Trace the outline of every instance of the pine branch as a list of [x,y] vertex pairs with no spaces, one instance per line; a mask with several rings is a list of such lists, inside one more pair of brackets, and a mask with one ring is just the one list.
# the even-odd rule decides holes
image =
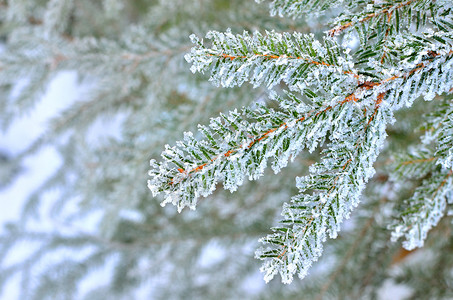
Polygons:
[[250,36],[246,31],[241,35],[233,35],[229,30],[224,33],[212,31],[207,34],[206,38],[212,41],[211,47],[207,47],[196,36],[192,35],[191,39],[197,46],[192,49],[191,53],[186,55],[186,60],[192,64],[191,72],[203,72],[212,68],[210,81],[217,85],[228,87],[238,86],[249,80],[255,86],[264,85],[271,88],[283,81],[292,89],[296,87],[301,88],[306,85],[324,85],[327,77],[341,87],[344,81],[350,83],[359,77],[351,64],[349,55],[333,39],[325,38],[322,43],[318,41],[311,35],[268,32],[264,36],[257,32]]
[[354,14],[352,18],[348,15],[342,15],[338,21],[336,21],[338,25],[327,32],[332,36],[338,35],[348,29],[355,28],[361,31],[360,26],[367,24],[367,28],[378,28],[378,30],[384,33],[384,36],[388,36],[391,30],[398,32],[402,30],[401,26],[409,28],[414,21],[416,24],[416,30],[427,23],[426,22],[427,18],[431,11],[435,1],[417,0],[402,0],[379,3],[368,4],[359,14]]
[[335,123],[339,123],[345,114],[349,114],[351,107],[347,108],[345,104],[356,100],[355,95],[350,95],[333,107],[324,105],[318,102],[310,105],[300,101],[291,93],[286,100],[274,95],[275,99],[279,101],[282,111],[277,111],[261,106],[254,110],[244,108],[241,114],[236,111],[212,120],[209,127],[199,126],[200,132],[205,136],[205,140],[196,141],[191,133],[185,133],[185,141],[177,142],[177,147],[168,148],[162,155],[164,163],[151,162],[152,168],[149,174],[154,178],[147,183],[154,196],[165,191],[166,197],[163,204],[170,202],[178,206],[178,211],[187,206],[194,208],[198,197],[209,195],[214,189],[217,182],[223,179],[225,188],[234,191],[241,185],[246,175],[252,181],[262,176],[265,167],[269,158],[273,157],[272,167],[275,173],[287,165],[289,159],[294,159],[302,149],[307,148],[312,151],[324,141],[325,135]]
[[449,120],[450,121],[447,128],[443,131],[439,138],[440,144],[438,149],[436,153],[438,156],[442,157],[439,161],[445,169],[446,168],[453,168],[453,137],[452,139],[453,133],[453,128],[452,124],[453,124],[451,117]]
[[453,142],[452,138],[453,130],[452,120],[453,112],[452,101],[451,96],[446,99],[440,100],[440,103],[434,108],[436,109],[425,116],[426,121],[422,129],[426,131],[424,135],[421,138],[422,144],[433,147],[431,155],[435,159],[437,164],[441,164],[444,168],[448,169],[452,167],[452,154]]
[[403,236],[407,239],[402,244],[407,250],[411,250],[417,247],[422,247],[427,236],[428,231],[437,225],[437,224],[443,216],[447,203],[447,195],[453,188],[453,169],[445,171],[437,171],[428,179],[424,180],[422,184],[415,191],[414,195],[406,201],[406,210],[401,213],[402,223],[395,225],[392,234],[392,240],[394,241]]
[[453,110],[450,100],[444,101],[437,105],[435,110],[426,116],[426,122],[423,127],[427,132],[421,138],[421,143],[412,148],[406,153],[399,153],[396,158],[396,162],[392,168],[392,180],[397,181],[403,179],[417,179],[422,178],[437,170],[439,164],[446,169],[450,169],[451,165],[449,164],[451,152],[453,145],[451,137],[452,134],[451,117]]
[[406,153],[399,154],[395,159],[396,160],[391,168],[392,170],[391,176],[392,181],[398,181],[404,179],[417,179],[422,178],[426,176],[431,172],[436,169],[436,163],[438,158],[433,155],[434,153],[425,147],[421,146],[421,147],[412,149]]
[[[430,175],[430,178],[424,180],[421,185],[417,187],[413,196],[405,202],[406,209],[401,213],[400,217],[404,223],[394,223],[392,237],[394,241],[403,235],[407,240],[402,244],[406,249],[411,250],[417,247],[422,247],[427,236],[428,231],[437,224],[443,215],[448,201],[448,194],[453,182],[451,179],[452,171],[451,165],[448,164],[449,158],[449,152],[452,148],[451,141],[451,125],[449,120],[452,112],[452,108],[447,101],[437,106],[435,111],[428,115],[425,127],[430,129],[422,138],[422,144],[416,151],[401,157],[411,159],[399,163],[394,173],[396,176],[394,180],[401,179],[401,177],[412,178],[423,178]],[[433,143],[436,147],[438,151],[428,150],[422,147],[432,146]],[[441,165],[442,169],[438,166]]]
[[[410,106],[416,96],[424,94],[429,101],[437,93],[451,90],[451,85],[443,81],[438,81],[438,76],[453,76],[452,72],[440,62],[451,61],[453,52],[449,43],[435,34],[428,35],[424,45],[416,42],[400,45],[400,56],[405,47],[437,47],[427,58],[424,53],[406,56],[398,69],[391,72],[396,75],[377,81],[359,81],[360,76],[355,76],[355,91],[339,102],[327,106],[319,105],[315,110],[289,112],[268,128],[259,123],[265,118],[271,118],[279,113],[262,107],[260,111],[240,115],[236,111],[211,122],[212,132],[202,127],[206,138],[201,148],[191,134],[186,134],[185,141],[178,144],[179,148],[169,148],[163,153],[164,163],[151,162],[152,169],[149,174],[154,178],[147,183],[154,196],[165,191],[166,197],[162,204],[170,202],[177,206],[179,211],[186,206],[195,208],[197,197],[210,194],[219,180],[224,180],[224,186],[234,192],[247,174],[251,180],[260,177],[270,155],[278,162],[280,154],[286,152],[273,149],[267,153],[267,142],[274,140],[274,132],[285,138],[290,148],[291,142],[311,139],[314,132],[325,136],[328,132],[332,141],[321,162],[312,167],[313,176],[298,180],[297,186],[302,191],[317,191],[311,195],[301,194],[292,198],[292,203],[284,206],[282,226],[274,228],[274,233],[261,240],[264,244],[270,244],[274,248],[258,249],[256,256],[265,261],[262,269],[267,282],[279,272],[284,283],[290,283],[295,272],[303,279],[311,265],[322,254],[322,244],[328,236],[335,238],[342,220],[348,217],[353,207],[357,206],[361,192],[374,171],[372,165],[376,158],[385,136],[385,125],[392,121],[392,111],[406,105]],[[220,53],[225,61],[233,62],[239,59],[247,59],[246,55]],[[318,135],[314,139],[315,144],[302,144],[300,148],[314,148],[320,140]],[[208,60],[194,65],[204,69],[213,62]],[[326,99],[319,99],[316,93],[311,92],[312,97],[322,103],[332,103]],[[310,127],[308,136],[296,135],[297,131],[307,132],[305,125]],[[225,51],[230,42],[225,42],[222,36],[219,40]],[[227,33],[237,49],[239,44],[233,35]],[[317,123],[305,123],[313,113]],[[231,75],[230,80],[244,75],[234,71]],[[342,105],[350,102],[359,104],[357,113],[352,105]],[[331,112],[341,115],[342,119],[329,117]],[[416,41],[420,37],[410,35],[407,40]],[[282,108],[286,109],[292,104],[284,103]],[[440,34],[449,39],[449,32]],[[298,104],[297,98],[293,97],[294,105]],[[344,106],[347,113],[339,113]],[[317,116],[327,116],[329,120],[322,119]],[[250,131],[258,125],[260,130]],[[294,119],[287,119],[292,115],[298,116]],[[369,129],[375,134],[369,137]],[[291,131],[290,135],[279,134]],[[241,137],[231,140],[230,136]],[[253,120],[245,122],[244,117]],[[219,148],[218,144],[229,146]],[[201,57],[206,57],[206,53],[202,52]],[[375,105],[374,109],[370,109],[369,105]],[[279,161],[276,171],[281,167]],[[251,137],[251,141],[243,137]],[[291,130],[297,128],[296,133]]]
[[[273,228],[274,233],[261,240],[264,244],[270,244],[273,248],[262,248],[257,251],[256,256],[265,261],[261,270],[265,273],[265,281],[271,280],[276,273],[280,273],[283,283],[290,283],[295,273],[301,278],[305,277],[312,262],[317,260],[322,252],[322,245],[328,234],[331,239],[336,237],[341,222],[348,217],[353,207],[357,206],[361,192],[365,184],[374,173],[372,165],[376,158],[385,138],[385,125],[391,117],[386,109],[379,109],[382,98],[376,102],[376,110],[364,117],[350,116],[350,120],[346,120],[348,127],[337,130],[343,134],[334,137],[329,149],[325,151],[321,161],[310,168],[313,175],[297,179],[297,185],[301,194],[293,197],[291,203],[285,205],[282,214],[285,218],[281,222],[283,226]],[[302,194],[307,191],[313,191],[312,194]]]

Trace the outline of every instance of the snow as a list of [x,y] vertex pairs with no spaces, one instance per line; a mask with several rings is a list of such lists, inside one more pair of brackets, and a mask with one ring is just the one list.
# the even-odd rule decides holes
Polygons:
[[[75,72],[61,72],[50,84],[42,100],[32,112],[15,121],[7,132],[0,133],[0,150],[4,151],[9,155],[13,156],[18,154],[24,150],[29,146],[42,134],[46,131],[46,122],[52,117],[72,103],[77,95],[77,77]],[[23,171],[17,179],[11,185],[0,191],[0,200],[3,208],[0,212],[0,224],[10,221],[16,220],[19,218],[22,205],[31,192],[43,182],[61,163],[61,161],[56,151],[53,147],[44,147],[35,154],[26,158],[23,163]]]
[[[28,114],[14,122],[7,132],[0,133],[0,150],[12,156],[16,155],[24,150],[36,140],[40,135],[46,131],[46,122],[53,116],[75,101],[78,91],[77,77],[75,72],[61,72],[51,83],[42,99],[32,113]],[[17,179],[12,182],[12,184],[0,190],[0,201],[2,208],[0,211],[0,230],[3,231],[3,227],[7,222],[19,221],[22,207],[29,194],[43,183],[46,178],[61,164],[61,160],[54,147],[47,146],[27,158],[23,161],[22,170]],[[20,279],[18,276],[14,276],[5,287],[2,294],[2,299],[19,299],[20,287],[19,289]],[[5,262],[6,265],[16,262],[27,256],[27,250],[34,249],[29,243],[25,243],[22,247],[15,249],[14,253],[10,253]],[[44,220],[44,223],[49,223],[49,220]]]

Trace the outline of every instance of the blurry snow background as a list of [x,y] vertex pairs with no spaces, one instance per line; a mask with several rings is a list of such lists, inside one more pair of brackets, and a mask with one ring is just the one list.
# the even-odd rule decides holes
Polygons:
[[[46,132],[49,121],[76,101],[83,101],[83,94],[89,90],[90,84],[86,82],[80,83],[76,72],[65,71],[58,74],[50,83],[41,99],[36,101],[37,105],[33,110],[14,122],[5,133],[0,130],[0,154],[10,158],[19,154]],[[36,153],[24,159],[17,177],[8,185],[3,188],[0,182],[0,231],[3,231],[6,224],[20,219],[23,206],[26,200],[62,163],[58,153],[54,147],[48,146],[42,148]],[[38,210],[39,218],[33,223],[36,230],[51,231],[57,229],[73,233],[95,231],[100,217],[95,214],[83,220],[83,227],[79,224],[63,224],[50,217],[47,205],[41,205]],[[90,128],[89,141],[101,141],[105,137],[115,137],[119,131],[121,123],[121,118],[113,118],[108,121],[104,120],[97,122]],[[108,278],[110,265],[91,273],[85,281],[81,283],[79,293],[83,293],[103,283],[103,278]],[[16,275],[0,293],[0,298],[9,300],[20,299],[20,278]],[[36,250],[36,246],[31,242],[23,244],[21,248],[15,248],[14,253],[8,253],[5,263],[7,265],[21,260],[31,252]],[[50,205],[55,194],[59,193],[58,188],[54,191],[45,193],[43,203]],[[67,254],[62,251],[59,259],[63,259]],[[19,81],[16,88],[20,89],[21,85]],[[70,207],[77,210],[76,205]],[[139,295],[137,299],[142,299]]]
[[[51,82],[43,96],[42,100],[36,102],[38,103],[34,110],[14,122],[7,132],[0,132],[0,153],[4,154],[10,157],[20,153],[25,149],[42,134],[46,131],[47,121],[75,101],[79,94],[79,86],[77,82],[77,76],[75,72],[62,72]],[[0,201],[1,205],[0,216],[0,230],[4,230],[3,228],[6,223],[20,219],[22,206],[28,196],[50,176],[61,163],[61,161],[56,151],[53,147],[44,147],[40,151],[24,160],[17,178],[8,185],[0,190]],[[19,282],[18,278],[9,282],[6,288],[0,296],[0,299],[19,299]],[[8,256],[7,260],[14,261],[20,260],[27,250],[30,251],[26,244],[23,248],[23,253],[16,251]],[[39,221],[42,227],[52,226],[52,222],[44,218]]]
[[[0,132],[0,151],[4,153],[8,156],[13,156],[20,153],[25,149],[42,134],[46,131],[46,124],[49,119],[57,114],[65,108],[75,100],[77,96],[77,77],[75,73],[69,72],[64,72],[55,78],[49,86],[42,99],[31,113],[25,115],[20,119],[15,121],[7,132]],[[44,181],[61,163],[60,159],[54,148],[50,147],[45,147],[37,153],[24,160],[19,176],[8,186],[0,191],[1,202],[3,208],[0,212],[0,219],[2,223],[9,221],[17,220],[20,215],[22,205],[26,197]]]

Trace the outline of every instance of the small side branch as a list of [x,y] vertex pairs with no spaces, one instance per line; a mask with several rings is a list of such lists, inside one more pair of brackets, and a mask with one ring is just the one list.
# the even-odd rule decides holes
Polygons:
[[[364,23],[374,18],[378,17],[382,15],[386,15],[388,16],[388,20],[386,21],[390,22],[393,12],[406,6],[407,6],[416,1],[417,0],[410,0],[395,6],[389,6],[377,12],[368,14],[367,16],[363,18],[356,22],[349,22],[345,24],[336,26],[336,27],[328,31],[328,34],[331,36],[339,35],[342,32],[350,27],[355,25],[359,23]],[[386,35],[388,35],[388,32],[386,32]]]

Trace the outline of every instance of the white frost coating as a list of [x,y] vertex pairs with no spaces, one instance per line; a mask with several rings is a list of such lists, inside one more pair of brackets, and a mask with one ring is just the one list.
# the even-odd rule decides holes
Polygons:
[[281,56],[283,57],[278,58],[275,64],[278,66],[283,65],[287,65],[288,63],[288,58],[285,56]]
[[436,226],[445,213],[449,194],[453,188],[453,180],[450,172],[442,172],[436,174],[422,185],[417,188],[413,196],[407,201],[410,213],[403,218],[403,223],[396,226],[392,233],[392,241],[395,241],[402,237],[406,238],[402,245],[408,250],[412,250],[419,247],[422,247],[430,229]]
[[[154,195],[165,193],[164,203],[174,203],[179,211],[185,207],[195,208],[197,198],[209,195],[220,181],[229,191],[235,191],[246,179],[255,180],[261,177],[269,162],[276,174],[304,149],[311,151],[329,141],[321,161],[309,167],[312,175],[296,179],[300,193],[284,206],[282,214],[285,222],[271,234],[260,240],[268,247],[257,250],[256,256],[265,261],[262,268],[267,282],[280,273],[283,283],[290,283],[296,273],[302,278],[306,275],[310,266],[323,253],[322,244],[328,237],[336,238],[343,220],[348,218],[353,208],[357,206],[366,183],[375,173],[372,165],[383,145],[386,124],[394,122],[393,112],[405,106],[410,107],[418,97],[430,100],[443,93],[449,93],[453,87],[452,33],[429,30],[412,35],[389,35],[384,49],[392,49],[391,56],[402,57],[397,63],[383,63],[380,55],[371,55],[361,67],[376,76],[370,76],[356,69],[354,56],[356,52],[338,45],[335,40],[327,38],[320,42],[310,35],[269,32],[237,35],[228,30],[224,33],[212,31],[205,36],[212,45],[208,47],[195,36],[190,37],[196,45],[186,57],[193,72],[210,71],[212,83],[226,87],[238,86],[248,81],[254,86],[274,87],[282,82],[298,94],[287,93],[285,100],[273,92],[271,97],[279,102],[280,110],[272,110],[260,104],[211,119],[209,126],[198,127],[204,136],[203,140],[195,140],[192,134],[184,134],[184,140],[176,143],[175,147],[165,147],[162,164],[152,161],[151,180],[147,183]],[[441,123],[443,127],[431,141],[441,140],[436,149],[437,163],[442,165],[442,177],[428,185],[428,191],[418,190],[413,201],[422,203],[420,211],[408,215],[394,231],[393,237],[406,236],[405,247],[412,248],[422,245],[429,229],[436,225],[445,210],[446,199],[452,196],[443,190],[451,187],[451,178],[445,175],[452,167],[452,126],[448,127],[452,119],[444,118]],[[309,6],[314,1],[290,1],[286,11],[281,10],[274,13],[294,13],[299,5]],[[352,23],[361,19],[354,15]],[[283,3],[277,0],[272,3]]]
[[[262,85],[271,88],[284,81],[292,91],[301,85],[301,80],[315,81],[320,84],[326,76],[333,76],[337,78],[337,83],[344,82],[349,78],[353,78],[354,68],[350,54],[344,51],[334,40],[326,38],[323,43],[315,39],[313,35],[303,35],[299,33],[278,33],[271,31],[263,35],[257,32],[250,36],[246,31],[241,35],[234,35],[229,29],[225,32],[209,31],[205,38],[213,42],[210,48],[206,48],[201,40],[192,35],[191,40],[196,45],[184,58],[190,63],[192,72],[203,72],[211,69],[211,81],[216,85],[227,87],[239,86],[248,81],[256,87]],[[295,76],[305,64],[308,68],[302,78]],[[311,52],[300,46],[313,48]],[[274,47],[283,43],[286,47]]]
[[453,169],[453,105],[447,111],[442,119],[438,121],[438,124],[441,124],[438,136],[438,145],[436,155],[439,159],[437,163],[441,164],[443,168],[449,170]]
[[[199,130],[205,136],[205,140],[196,140],[191,132],[184,132],[184,140],[176,142],[176,146],[171,147],[167,145],[162,154],[164,163],[151,162],[152,169],[149,173],[153,179],[147,183],[154,196],[164,191],[165,197],[163,204],[171,203],[177,206],[179,211],[185,207],[195,208],[198,198],[207,196],[215,189],[218,182],[223,182],[224,188],[234,192],[243,183],[244,179],[255,180],[262,176],[270,158],[272,161],[272,168],[276,173],[286,166],[289,160],[295,158],[303,148],[313,149],[323,141],[332,123],[333,110],[328,110],[321,116],[311,113],[314,110],[325,110],[325,106],[297,105],[294,95],[288,93],[288,98],[284,99],[274,95],[286,112],[278,112],[260,105],[253,110],[246,108],[240,112],[233,110],[227,115],[222,114],[216,118],[212,118],[209,127],[200,125]],[[261,157],[256,161],[257,153]],[[315,116],[318,122],[312,121]]]
[[[336,141],[329,146],[335,151],[325,153],[321,162],[310,167],[311,175],[297,179],[297,186],[302,194],[293,197],[290,204],[285,204],[282,214],[285,220],[293,220],[293,225],[286,230],[282,235],[279,231],[260,240],[263,243],[273,247],[261,248],[257,250],[256,257],[263,259],[264,263],[261,269],[267,282],[279,272],[283,283],[290,283],[295,273],[302,279],[306,275],[313,262],[317,260],[323,251],[322,244],[329,237],[336,238],[343,219],[348,218],[352,209],[358,204],[360,194],[369,178],[374,174],[373,163],[376,159],[386,137],[385,128],[392,115],[388,107],[377,112],[365,132],[362,120],[351,121],[357,116],[345,114],[349,119],[337,120],[337,123],[349,123],[337,137]],[[277,251],[277,257],[267,258],[268,253],[275,253],[271,251]],[[308,190],[315,190],[314,194],[303,194]],[[364,139],[368,132],[375,132],[370,136]],[[285,246],[281,247],[281,240],[285,240]],[[349,130],[356,125],[357,131]],[[336,129],[341,132],[341,126]],[[352,149],[344,152],[347,148]],[[366,147],[367,151],[363,151]]]

